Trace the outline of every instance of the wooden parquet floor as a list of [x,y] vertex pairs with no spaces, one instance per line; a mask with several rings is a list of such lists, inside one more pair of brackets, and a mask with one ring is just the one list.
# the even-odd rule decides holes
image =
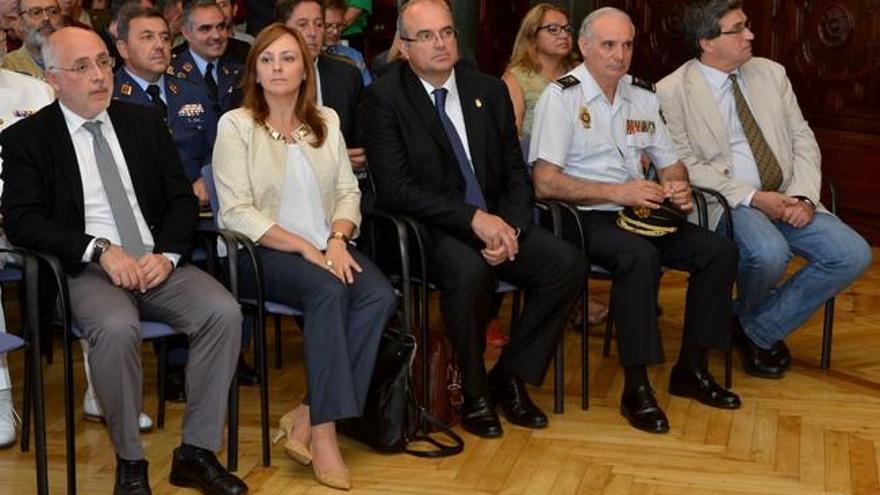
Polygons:
[[[832,372],[824,372],[817,366],[821,337],[821,311],[788,341],[796,361],[783,381],[764,380],[744,375],[736,361],[733,388],[743,397],[743,408],[736,411],[713,410],[689,400],[669,396],[665,389],[671,364],[654,367],[649,372],[673,427],[668,435],[651,435],[633,430],[617,412],[622,380],[614,351],[609,359],[601,357],[601,338],[591,338],[591,410],[579,410],[579,336],[570,328],[566,333],[566,409],[564,415],[551,415],[548,429],[534,431],[506,424],[503,438],[487,441],[462,432],[467,448],[458,456],[438,460],[422,459],[404,455],[379,455],[352,441],[342,439],[343,453],[352,472],[356,493],[387,494],[621,494],[658,495],[701,494],[880,494],[877,451],[880,433],[880,260],[869,272],[838,298]],[[256,387],[242,389],[240,476],[244,476],[253,493],[276,494],[333,493],[315,482],[311,471],[286,458],[280,448],[273,448],[272,467],[259,466],[259,401]],[[77,362],[77,448],[79,491],[84,494],[111,493],[114,474],[114,455],[103,426],[82,420],[80,408],[83,386],[81,363]],[[271,417],[276,420],[302,397],[301,339],[292,325],[287,325],[283,340],[285,367],[270,372]],[[51,492],[65,491],[61,354],[57,348],[54,363],[46,369]],[[170,404],[166,429],[143,434],[154,494],[196,493],[171,486],[167,479],[172,449],[178,444],[183,405]],[[664,277],[660,299],[664,311],[661,322],[668,357],[674,362],[682,320],[686,277],[671,272]],[[13,448],[0,452],[0,494],[23,494],[35,491],[32,454]],[[156,414],[154,360],[151,346],[144,346],[146,411]],[[552,375],[542,388],[533,390],[533,398],[546,411],[552,411]],[[22,357],[13,354],[10,358],[19,403]],[[598,299],[607,298],[608,285],[595,281],[591,286]],[[714,374],[722,378],[721,356],[713,358]]]

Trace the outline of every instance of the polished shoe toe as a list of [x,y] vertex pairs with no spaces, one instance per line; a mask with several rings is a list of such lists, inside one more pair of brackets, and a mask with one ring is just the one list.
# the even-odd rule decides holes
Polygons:
[[461,423],[463,428],[467,431],[475,435],[486,438],[493,438],[500,437],[503,432],[499,418],[490,399],[486,397],[479,397],[472,399],[466,398],[462,406],[461,415]]
[[151,491],[148,478],[148,462],[145,460],[125,460],[117,456],[116,478],[113,493],[115,495],[150,495]]
[[183,444],[174,450],[171,471],[169,478],[170,483],[175,486],[196,488],[207,494],[214,495],[240,495],[248,493],[248,487],[242,480],[227,470],[219,462],[213,452],[187,444]]
[[778,358],[773,355],[771,350],[763,349],[753,342],[743,329],[739,321],[739,317],[734,317],[732,325],[733,329],[732,334],[734,345],[741,358],[744,370],[751,375],[763,378],[776,379],[783,378],[785,370],[783,366],[778,362]]
[[629,422],[634,427],[641,430],[652,433],[665,433],[669,431],[669,424],[668,419],[663,411],[659,406],[656,401],[653,390],[647,385],[642,385],[633,392],[628,393],[624,393],[621,402],[621,413]]
[[738,395],[720,386],[708,371],[703,369],[691,370],[685,370],[675,366],[671,372],[669,386],[669,393],[673,395],[695,399],[704,404],[713,407],[725,409],[737,409],[741,407],[741,402]]
[[503,371],[496,369],[490,373],[490,385],[492,389],[493,399],[501,408],[506,419],[513,424],[529,428],[545,428],[548,424],[548,418],[531,400],[522,379]]
[[771,355],[775,358],[779,366],[784,370],[788,370],[791,366],[792,358],[790,351],[784,340],[781,340],[776,342],[770,350]]

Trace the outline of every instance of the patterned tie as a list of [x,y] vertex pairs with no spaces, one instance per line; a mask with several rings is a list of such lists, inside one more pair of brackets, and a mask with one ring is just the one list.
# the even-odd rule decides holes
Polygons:
[[161,110],[163,117],[167,118],[167,106],[161,98],[160,92],[160,88],[155,84],[150,84],[146,89],[146,91],[150,97],[154,105]]
[[100,129],[102,122],[98,121],[91,121],[83,124],[84,128],[93,136],[93,149],[100,177],[120,236],[122,248],[137,260],[147,253],[134,215],[132,206],[128,199],[117,165],[113,157],[111,150]]
[[214,65],[212,63],[208,63],[206,67],[206,71],[204,75],[204,81],[209,93],[210,98],[216,101],[218,96],[218,89],[216,81],[213,74]]
[[448,90],[444,88],[440,88],[433,91],[435,107],[446,134],[450,142],[462,175],[465,181],[465,202],[487,211],[486,203],[478,182],[474,171],[468,159],[461,140],[445,109],[445,104]]
[[731,82],[737,111],[743,130],[756,162],[762,186],[763,191],[778,191],[783,179],[781,168],[777,160],[765,139],[750,110],[738,83],[736,74],[729,75]]

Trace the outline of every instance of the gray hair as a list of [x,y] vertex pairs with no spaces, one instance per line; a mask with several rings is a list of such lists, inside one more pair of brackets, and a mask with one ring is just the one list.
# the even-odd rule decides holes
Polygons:
[[614,7],[603,7],[595,10],[585,17],[581,25],[579,33],[579,38],[589,39],[593,36],[592,29],[593,25],[598,19],[607,15],[613,15],[626,20],[631,24],[634,33],[635,31],[635,27],[629,14],[622,10]]
[[693,3],[686,11],[684,18],[684,36],[687,48],[692,56],[699,58],[702,54],[701,39],[716,39],[721,33],[720,20],[728,13],[742,8],[742,0],[704,0]]
[[192,20],[192,14],[196,9],[214,7],[218,9],[222,15],[222,11],[216,1],[217,0],[192,0],[183,4],[182,17],[184,25],[189,29],[192,29],[193,25]]
[[432,3],[440,5],[447,9],[452,19],[453,17],[453,28],[454,26],[454,20],[451,6],[448,0],[409,0],[400,7],[396,26],[398,35],[404,37],[408,37],[403,25],[403,19],[406,12],[413,5],[421,3]]

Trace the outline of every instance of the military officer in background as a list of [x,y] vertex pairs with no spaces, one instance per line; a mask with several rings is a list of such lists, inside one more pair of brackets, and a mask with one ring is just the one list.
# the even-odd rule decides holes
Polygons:
[[173,76],[169,67],[171,43],[170,31],[164,19],[156,10],[132,5],[121,12],[118,27],[119,40],[116,45],[126,65],[116,73],[113,98],[120,100],[155,106],[164,114],[184,167],[184,172],[201,204],[206,205],[208,201],[208,193],[200,174],[201,168],[210,162],[215,138],[217,117],[210,99],[200,86]]
[[[689,397],[713,407],[732,409],[741,407],[738,396],[716,384],[707,367],[707,349],[730,346],[729,325],[731,293],[737,261],[735,245],[721,236],[686,222],[673,233],[655,238],[618,227],[618,211],[626,207],[639,207],[644,213],[659,209],[664,203],[685,212],[692,210],[687,170],[679,160],[659,112],[659,104],[652,85],[627,75],[633,51],[634,27],[627,13],[611,7],[596,10],[584,20],[578,39],[585,62],[546,88],[537,105],[531,138],[529,162],[534,164],[533,178],[538,198],[561,200],[577,204],[586,225],[589,259],[612,272],[612,309],[616,317],[619,356],[626,373],[620,411],[633,427],[658,434],[669,430],[668,419],[656,401],[645,368],[664,360],[657,318],[657,296],[662,265],[690,273],[682,347],[668,383],[670,394]],[[658,169],[659,183],[646,180],[640,160],[644,152]]]
[[226,53],[229,42],[228,22],[223,12],[214,0],[194,0],[184,4],[182,33],[187,42],[180,47],[175,48],[171,66],[177,77],[201,86],[214,103],[217,117],[240,104],[241,98],[240,91],[235,90],[244,67]]

